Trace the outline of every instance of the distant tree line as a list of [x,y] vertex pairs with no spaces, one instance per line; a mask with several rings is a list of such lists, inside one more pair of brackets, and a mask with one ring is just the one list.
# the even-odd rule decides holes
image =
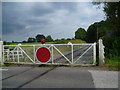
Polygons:
[[[48,35],[46,38],[43,34],[39,34],[34,37],[36,38],[30,37],[26,40],[28,41],[22,41],[22,43],[29,43],[40,42],[40,40],[44,38],[46,42],[53,42],[57,44],[60,43],[66,43],[66,40],[74,40],[76,38],[70,38],[64,39],[66,38],[56,39],[54,40],[51,35]],[[12,41],[12,43],[18,43],[16,42]]]
[[27,41],[23,41],[23,43],[27,43],[40,42],[40,41],[43,37],[46,41],[47,42],[53,42],[54,41],[52,37],[50,36],[52,35],[48,35],[46,38],[43,34],[39,34],[34,37],[36,38],[30,37],[29,37]]

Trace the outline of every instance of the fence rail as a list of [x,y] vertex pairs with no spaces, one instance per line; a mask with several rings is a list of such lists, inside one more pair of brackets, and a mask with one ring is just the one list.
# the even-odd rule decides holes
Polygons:
[[[82,65],[82,64],[86,65],[88,64],[95,65],[96,63],[96,43],[83,43],[79,44],[44,44],[28,45],[24,45],[20,44],[16,45],[3,45],[2,52],[3,50],[2,55],[3,53],[2,58],[2,60],[0,60],[4,63],[6,62],[9,63],[23,63],[40,64],[63,64],[61,65],[69,64],[67,65],[73,64],[77,64]],[[50,61],[47,63],[43,63],[39,62],[36,58],[36,50],[40,47],[46,47],[50,49],[51,55]]]

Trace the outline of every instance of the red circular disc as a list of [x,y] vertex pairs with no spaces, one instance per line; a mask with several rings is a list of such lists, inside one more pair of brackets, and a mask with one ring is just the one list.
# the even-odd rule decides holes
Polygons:
[[40,47],[42,48],[38,48],[36,52],[36,56],[38,60],[42,63],[45,63],[49,61],[50,59],[51,54],[50,56],[50,50],[49,49],[45,47]]

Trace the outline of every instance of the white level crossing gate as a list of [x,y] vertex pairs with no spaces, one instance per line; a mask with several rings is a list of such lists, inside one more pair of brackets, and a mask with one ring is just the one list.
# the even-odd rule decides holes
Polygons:
[[[51,64],[68,65],[74,64],[79,65],[95,65],[96,63],[96,43],[82,44],[75,44],[69,43],[67,44],[48,44],[26,45],[20,45],[22,44],[14,45],[3,45],[3,50],[2,55],[3,53],[2,62],[5,63],[13,63],[34,64]],[[50,58],[49,62],[45,63],[41,63],[41,62],[37,60],[36,55],[36,50],[41,47],[47,47],[50,51]]]

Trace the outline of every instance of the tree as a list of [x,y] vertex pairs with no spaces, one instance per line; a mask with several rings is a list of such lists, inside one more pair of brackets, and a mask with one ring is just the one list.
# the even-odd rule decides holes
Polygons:
[[29,43],[34,42],[37,40],[34,38],[30,38],[32,37],[28,38],[28,42],[31,42]]
[[97,42],[99,38],[101,38],[105,36],[110,36],[108,35],[112,34],[111,29],[107,23],[107,21],[102,21],[100,22],[96,22],[88,27],[87,34],[86,41],[91,43],[96,42]]
[[22,41],[22,43],[27,43],[27,41]]
[[11,42],[14,43],[14,41]]
[[117,37],[115,36],[120,36],[120,2],[114,2],[110,3],[112,2],[108,2],[106,3],[105,3],[104,7],[104,11],[106,15],[107,20],[109,21],[110,27],[111,25],[114,32],[114,36]]
[[[120,21],[120,2],[104,2],[104,4],[103,9],[104,7],[103,11],[105,12],[106,18],[107,23],[108,21],[109,26],[114,34],[112,34],[112,38],[114,36],[115,37],[119,37],[120,35],[120,23],[119,25]],[[98,5],[98,6],[102,3],[98,2],[100,3],[93,3],[94,5]]]
[[40,41],[43,37],[45,40],[45,36],[41,34],[38,34],[36,37],[36,41],[39,42],[40,42]]
[[95,23],[93,24],[88,27],[87,34],[87,42],[92,43],[97,41],[97,24]]
[[119,51],[120,45],[120,2],[114,2],[110,3],[112,2],[109,2],[105,3],[104,7],[104,11],[106,15],[106,21],[107,19],[110,27],[111,27],[113,34],[111,34],[111,37],[106,37],[102,39],[104,39],[104,43],[106,46],[106,50],[105,48],[106,52],[106,55],[109,55],[109,57],[118,56],[120,56],[120,49]]
[[67,38],[67,40],[71,40],[71,38]]
[[[112,55],[112,57],[115,56],[120,56],[120,49],[119,51],[120,45],[120,2],[108,2],[104,3],[104,6],[103,6],[106,17],[106,20],[105,21],[107,24],[108,25],[107,28],[109,27],[109,31],[108,29],[106,33],[104,36],[103,41],[106,48],[105,49],[105,53],[106,55],[111,57]],[[99,2],[98,4],[100,4]]]
[[55,39],[55,42],[61,40],[59,39]]
[[61,38],[62,41],[66,40],[64,39],[66,38]]
[[111,26],[110,27],[108,22],[110,21],[107,20],[103,21],[103,20],[99,22],[96,22],[88,27],[87,34],[87,36],[86,41],[89,42],[97,42],[99,38],[108,37],[114,36],[113,35],[114,33]]
[[87,31],[86,33],[85,29],[81,28],[80,28],[75,32],[75,38],[77,39],[86,40]]
[[50,35],[49,34],[46,38],[46,41],[49,42],[53,42],[54,41]]

